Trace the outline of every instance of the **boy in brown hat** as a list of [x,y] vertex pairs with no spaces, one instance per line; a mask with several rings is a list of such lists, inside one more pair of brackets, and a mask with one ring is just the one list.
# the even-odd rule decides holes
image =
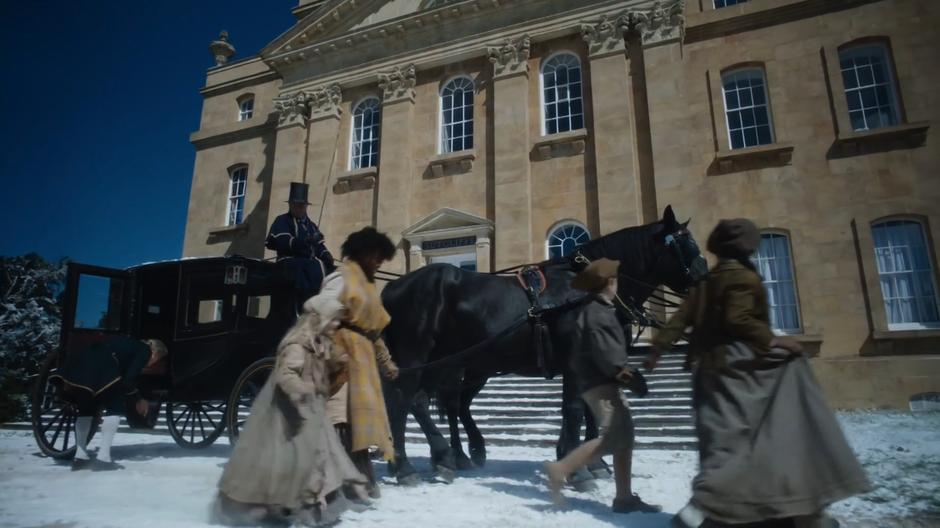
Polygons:
[[661,508],[643,502],[631,489],[631,470],[634,441],[634,425],[627,402],[622,392],[622,386],[630,381],[631,373],[628,365],[627,340],[615,313],[613,302],[617,291],[617,277],[619,262],[603,258],[594,261],[572,280],[572,287],[591,293],[592,299],[579,314],[576,325],[580,334],[580,349],[573,354],[572,366],[581,394],[602,430],[601,436],[584,443],[560,461],[545,464],[545,468],[555,503],[563,501],[560,492],[566,476],[604,455],[612,454],[616,492],[612,507],[613,511],[620,513],[643,512],[658,512]]

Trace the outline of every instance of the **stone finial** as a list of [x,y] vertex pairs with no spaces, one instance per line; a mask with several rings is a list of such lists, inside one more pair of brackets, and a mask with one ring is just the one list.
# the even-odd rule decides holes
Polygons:
[[494,66],[494,76],[495,78],[518,74],[528,74],[528,60],[530,52],[530,37],[526,34],[514,40],[507,38],[501,46],[487,47],[487,53],[488,59]]
[[331,117],[340,118],[340,104],[342,100],[342,88],[336,83],[328,86],[315,88],[309,92],[309,97],[310,119],[315,120]]
[[279,97],[274,100],[275,108],[279,115],[279,125],[284,126],[295,125],[306,126],[306,122],[310,115],[310,96],[305,92],[302,91]]
[[236,51],[234,47],[228,41],[228,32],[223,30],[220,34],[217,40],[211,42],[209,48],[215,60],[215,65],[220,66],[226,64],[230,57],[234,55]]
[[605,14],[599,21],[581,24],[581,34],[584,41],[588,44],[590,57],[596,57],[613,53],[624,52],[626,48],[624,40],[624,34],[629,28],[626,14],[619,16],[612,20]]
[[625,20],[630,29],[635,29],[641,33],[643,43],[647,45],[681,38],[684,24],[684,4],[682,0],[665,0],[667,1],[656,0],[647,11],[631,11],[625,15]]
[[397,67],[392,70],[378,73],[378,84],[383,92],[383,103],[396,102],[402,100],[409,100],[413,102],[415,97],[416,73],[415,66],[411,64],[404,68]]

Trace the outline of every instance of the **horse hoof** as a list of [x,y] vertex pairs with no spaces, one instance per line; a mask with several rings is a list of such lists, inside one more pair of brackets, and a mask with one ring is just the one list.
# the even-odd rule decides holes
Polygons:
[[456,462],[457,470],[460,471],[471,470],[476,468],[475,463],[465,456],[458,456]]
[[398,476],[397,481],[399,485],[407,487],[416,487],[421,483],[421,479],[417,473],[411,473],[413,474],[402,476]]
[[435,466],[436,476],[437,479],[445,483],[449,484],[453,482],[456,476],[455,470],[444,466],[439,465]]
[[473,464],[477,467],[481,468],[485,466],[487,456],[485,450],[480,449],[480,450],[475,449],[471,449],[470,458]]

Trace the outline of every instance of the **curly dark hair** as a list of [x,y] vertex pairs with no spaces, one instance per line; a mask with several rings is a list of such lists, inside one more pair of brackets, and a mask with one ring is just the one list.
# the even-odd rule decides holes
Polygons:
[[341,254],[343,258],[348,258],[357,262],[370,255],[376,254],[384,260],[390,260],[394,257],[396,249],[394,244],[388,236],[378,231],[373,227],[369,226],[362,229],[349,235],[343,243],[341,247]]

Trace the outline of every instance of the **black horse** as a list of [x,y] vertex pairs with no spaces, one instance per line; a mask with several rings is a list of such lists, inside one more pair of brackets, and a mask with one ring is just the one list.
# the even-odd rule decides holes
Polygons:
[[[383,291],[382,300],[393,320],[385,332],[386,343],[402,374],[395,381],[384,384],[387,409],[397,458],[392,469],[401,484],[414,484],[419,479],[405,452],[405,428],[407,415],[411,410],[429,441],[433,467],[449,479],[457,465],[455,452],[433,424],[425,395],[463,393],[460,404],[472,456],[479,461],[485,460],[484,440],[469,415],[469,402],[488,377],[505,373],[533,376],[545,374],[533,345],[533,325],[529,324],[530,299],[515,278],[470,272],[448,265],[429,265],[392,282]],[[564,393],[562,407],[563,426],[558,456],[566,454],[580,443],[579,429],[585,411],[568,365],[568,355],[575,347],[573,330],[577,314],[585,299],[584,293],[570,288],[570,280],[591,260],[604,257],[620,261],[618,295],[623,302],[640,307],[659,284],[683,293],[707,271],[706,264],[686,225],[678,222],[670,206],[666,208],[663,219],[647,225],[623,229],[592,241],[578,248],[572,255],[539,264],[547,284],[540,298],[543,322],[547,323],[549,348],[554,352],[549,370],[563,375]]]

